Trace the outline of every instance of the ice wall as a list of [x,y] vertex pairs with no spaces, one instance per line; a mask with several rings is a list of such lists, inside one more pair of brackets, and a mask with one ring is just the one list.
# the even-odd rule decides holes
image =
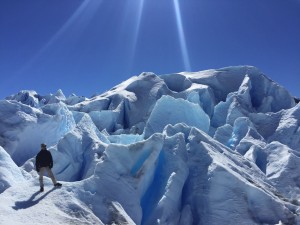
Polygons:
[[145,131],[145,136],[146,138],[155,133],[162,133],[165,126],[169,125],[174,125],[178,123],[184,123],[190,126],[194,126],[204,131],[204,132],[208,132],[210,124],[210,120],[208,116],[202,109],[199,105],[190,102],[182,99],[175,99],[169,96],[164,96],[159,99],[156,103],[146,124]]
[[8,153],[1,147],[0,148],[0,194],[9,187],[14,186],[12,185],[17,185],[23,182],[24,180],[24,178],[20,168],[15,164]]

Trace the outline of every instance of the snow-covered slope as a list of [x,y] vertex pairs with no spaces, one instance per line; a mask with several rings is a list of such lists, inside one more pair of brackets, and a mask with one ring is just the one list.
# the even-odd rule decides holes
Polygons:
[[[291,96],[288,91],[271,80],[254,67],[248,66],[240,66],[189,73],[182,73],[162,75],[158,76],[152,73],[146,73],[133,77],[108,91],[90,98],[72,96],[66,97],[60,89],[55,95],[42,96],[34,91],[24,91],[0,101],[0,224],[132,224],[209,225],[232,224],[248,225],[257,224],[300,224],[300,106],[297,99]],[[46,178],[45,192],[39,194],[38,177],[34,167],[34,158],[38,151],[41,143],[46,143],[54,158],[53,171],[58,180],[62,181],[63,187],[59,189],[54,189],[49,178]]]

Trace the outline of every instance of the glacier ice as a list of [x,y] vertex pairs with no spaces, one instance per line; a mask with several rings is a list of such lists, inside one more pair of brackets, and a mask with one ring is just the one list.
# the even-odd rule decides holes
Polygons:
[[175,99],[169,96],[164,96],[159,99],[156,103],[148,120],[145,127],[145,138],[149,137],[152,133],[161,133],[166,125],[170,124],[174,125],[178,123],[184,123],[190,126],[194,126],[198,128],[207,132],[209,128],[210,119],[206,113],[202,109],[199,105],[191,103],[185,100],[181,99]]
[[9,187],[14,185],[18,185],[18,183],[23,183],[21,182],[25,179],[22,173],[20,168],[15,164],[8,153],[1,147],[0,148],[0,172],[1,170],[0,177],[0,193],[1,193]]
[[[158,76],[148,72],[133,77],[104,93],[89,98],[73,95],[66,97],[60,89],[55,94],[41,95],[34,91],[26,90],[10,96],[0,102],[0,225],[13,221],[17,224],[27,224],[25,218],[32,224],[39,224],[43,218],[35,218],[47,208],[54,223],[69,224],[178,224],[182,225],[231,224],[300,224],[300,177],[299,173],[300,147],[300,102],[286,90],[271,80],[255,67],[249,66],[237,66],[197,72],[184,72]],[[38,176],[34,169],[34,158],[42,142],[46,143],[54,158],[53,171],[57,179],[62,181],[63,187],[56,191],[50,188],[51,183],[50,179],[45,179],[47,193],[39,198],[36,192],[38,188]]]

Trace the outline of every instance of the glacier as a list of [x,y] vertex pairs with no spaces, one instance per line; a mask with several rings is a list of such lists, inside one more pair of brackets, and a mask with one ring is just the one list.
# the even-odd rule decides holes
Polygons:
[[[270,79],[254,66],[233,66],[219,69],[159,75],[148,72],[132,77],[104,93],[89,98],[73,94],[67,98],[61,89],[57,93],[43,96],[32,90],[23,90],[0,101],[0,224],[125,224],[148,225],[160,224],[171,225],[209,225],[232,224],[248,225],[275,224],[295,225],[300,223],[300,108],[299,99],[291,95],[286,89]],[[41,143],[46,143],[53,156],[54,162],[53,173],[64,185],[59,189],[52,188],[50,178],[45,178],[45,193],[39,193],[38,175],[35,170],[35,156],[38,152]]]

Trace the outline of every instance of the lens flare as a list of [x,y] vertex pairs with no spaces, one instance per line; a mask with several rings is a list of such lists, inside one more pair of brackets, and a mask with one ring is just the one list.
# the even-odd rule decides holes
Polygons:
[[17,73],[21,74],[32,66],[45,52],[57,42],[62,39],[64,39],[64,43],[67,43],[71,40],[65,40],[69,38],[73,41],[77,38],[78,40],[84,31],[84,29],[90,22],[97,12],[102,2],[102,0],[93,1],[89,0],[84,0],[72,15],[63,25],[51,38],[25,65]]
[[138,9],[137,18],[137,22],[134,34],[134,41],[135,47],[137,42],[140,26],[142,17],[142,15],[144,4],[144,0],[140,0],[140,3]]
[[[133,6],[134,8],[136,7],[136,9],[134,12],[134,18],[135,23],[133,26],[133,30],[132,35],[133,33],[131,44],[129,56],[130,63],[129,64],[132,68],[137,48],[138,40],[141,24],[145,0],[141,0],[137,2],[129,2],[132,4],[139,4],[136,6]],[[130,6],[132,7],[132,5]]]
[[177,27],[179,38],[181,51],[185,68],[185,70],[190,71],[191,71],[191,67],[188,53],[184,31],[182,21],[180,9],[178,0],[173,0],[175,11]]

